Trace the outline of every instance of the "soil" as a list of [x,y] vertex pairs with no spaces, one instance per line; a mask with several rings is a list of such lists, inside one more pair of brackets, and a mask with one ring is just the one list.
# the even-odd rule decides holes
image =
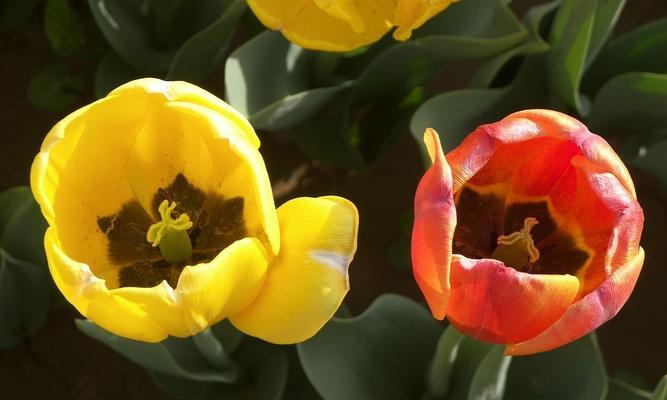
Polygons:
[[[299,171],[294,180],[281,183],[277,205],[292,197],[334,194],[346,197],[358,205],[361,221],[358,251],[350,271],[352,287],[346,302],[354,314],[361,312],[380,294],[388,292],[398,293],[423,302],[408,266],[398,267],[388,251],[404,231],[400,222],[411,209],[414,191],[423,169],[419,152],[412,138],[407,134],[382,155],[370,171],[361,173],[332,170],[306,160],[294,146],[268,135],[262,135],[262,149],[269,171]],[[167,398],[157,389],[144,371],[105,346],[79,332],[72,321],[80,315],[68,304],[58,301],[52,308],[44,326],[22,346],[9,350],[0,350],[0,384],[4,399],[156,399]],[[665,340],[667,296],[664,286],[667,276],[661,252],[667,245],[664,229],[667,224],[667,199],[662,197],[651,179],[633,172],[641,203],[645,210],[646,222],[643,243],[648,258],[633,294],[618,316],[599,329],[598,335],[609,373],[631,371],[650,388],[667,372],[667,344]],[[13,186],[28,184],[30,164],[45,134],[65,113],[39,110],[29,103],[25,94],[28,82],[42,67],[56,60],[43,35],[41,22],[37,16],[21,29],[0,34],[0,78],[4,96],[0,96],[0,120],[4,128],[0,133],[0,191]],[[660,1],[629,1],[620,23],[621,30],[628,30],[650,19],[667,16],[667,7]],[[448,80],[463,85],[469,69],[463,62],[459,69],[448,72],[462,78]],[[537,1],[514,1],[512,6],[520,12]],[[88,75],[86,82],[90,87],[92,70],[84,62],[82,67]],[[275,183],[289,174],[274,174]],[[93,88],[86,87],[88,99]]]

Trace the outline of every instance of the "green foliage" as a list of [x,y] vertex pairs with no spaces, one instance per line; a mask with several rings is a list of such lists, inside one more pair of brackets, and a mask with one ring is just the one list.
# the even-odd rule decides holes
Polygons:
[[318,392],[326,399],[399,399],[418,398],[424,391],[424,375],[438,336],[439,328],[429,313],[413,301],[394,295],[382,295],[360,316],[348,319],[334,318],[313,338],[297,346],[303,369]]
[[47,314],[51,290],[50,282],[43,245],[43,239],[46,225],[28,187],[19,187],[3,192],[0,196],[0,348],[12,347],[20,344],[25,336],[35,333],[41,326]]
[[62,56],[68,56],[80,51],[85,40],[82,26],[78,16],[71,6],[68,0],[48,0],[44,13],[44,30],[51,46],[56,53]]
[[40,108],[50,111],[57,111],[62,110],[72,105],[79,97],[83,90],[84,80],[80,74],[73,73],[68,65],[62,63],[58,63],[47,66],[34,77],[31,80],[28,87],[28,97],[32,104]]

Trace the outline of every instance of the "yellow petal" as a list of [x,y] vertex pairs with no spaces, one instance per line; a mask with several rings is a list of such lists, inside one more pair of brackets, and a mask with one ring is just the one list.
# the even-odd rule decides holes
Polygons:
[[132,199],[133,195],[127,181],[126,170],[129,152],[143,121],[148,105],[146,99],[136,96],[110,96],[74,112],[56,125],[47,136],[40,152],[33,163],[31,174],[31,188],[49,224],[57,230],[60,246],[67,255],[73,259],[91,266],[95,272],[111,269],[107,255],[107,240],[97,226],[97,218],[117,212],[120,205]]
[[395,24],[398,26],[392,36],[397,40],[404,41],[410,38],[413,30],[418,28],[431,18],[441,12],[456,0],[399,0],[396,7]]
[[153,94],[161,98],[165,101],[177,101],[193,103],[210,109],[220,114],[229,121],[230,134],[248,140],[254,148],[259,148],[260,142],[253,128],[244,116],[239,112],[216,96],[205,90],[195,85],[181,81],[176,81],[168,82],[153,78],[144,78],[129,82],[113,90],[110,95],[131,95],[146,96],[146,94]]
[[257,239],[245,238],[234,243],[221,252],[217,257],[208,263],[186,267],[181,274],[176,291],[181,304],[189,318],[194,324],[190,329],[191,333],[196,333],[230,315],[236,314],[251,303],[260,291],[264,282],[268,261],[264,247]]
[[[391,27],[391,20],[394,16],[394,5],[392,1],[382,0],[368,0],[351,2],[343,0],[320,0],[316,3],[312,0],[248,0],[249,6],[261,22],[271,29],[280,30],[290,41],[304,48],[329,51],[348,51],[375,42],[388,32]],[[334,8],[319,7],[331,3]],[[363,27],[358,21],[363,21]],[[354,31],[362,28],[360,32]]]
[[198,132],[205,142],[211,154],[211,165],[213,171],[221,171],[212,177],[207,188],[220,194],[227,198],[236,197],[242,197],[244,201],[244,219],[249,236],[258,238],[264,242],[273,254],[277,254],[280,244],[280,238],[274,201],[270,182],[264,162],[258,150],[231,134],[230,121],[214,111],[194,103],[184,102],[170,102],[167,107],[174,113],[194,132]]
[[289,201],[278,209],[281,238],[280,254],[270,264],[263,289],[252,305],[229,319],[237,328],[250,335],[278,344],[297,343],[312,337],[333,315],[341,303],[349,288],[348,277],[348,267],[356,250],[358,223],[358,214],[354,205],[345,199],[331,196],[318,198],[300,198]]
[[167,331],[153,321],[146,308],[121,296],[115,296],[107,288],[104,281],[93,275],[88,265],[73,260],[65,254],[59,245],[56,235],[55,229],[51,227],[47,231],[45,237],[45,246],[49,267],[54,281],[67,300],[76,307],[80,313],[105,329],[117,335],[136,340],[151,342],[158,342],[167,337]]

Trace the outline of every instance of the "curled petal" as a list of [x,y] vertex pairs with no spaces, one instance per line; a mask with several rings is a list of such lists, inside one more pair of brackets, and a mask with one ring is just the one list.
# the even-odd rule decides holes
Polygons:
[[284,344],[300,342],[313,336],[334,314],[349,289],[348,267],[356,250],[358,219],[357,210],[351,202],[338,197],[330,196],[318,198],[297,198],[282,205],[278,210],[281,239],[280,253],[270,264],[263,289],[253,304],[230,319],[237,328],[248,334],[273,343]]
[[643,212],[634,197],[616,175],[600,168],[599,164],[595,164],[585,159],[578,159],[573,163],[587,175],[590,184],[606,207],[614,213],[615,219],[604,262],[605,279],[600,285],[568,308],[566,312],[554,325],[534,338],[508,347],[507,353],[519,355],[545,351],[564,345],[590,332],[616,315],[627,300],[635,285],[644,260],[644,251],[638,246],[643,225]]
[[535,336],[546,329],[562,316],[575,299],[579,288],[579,282],[576,277],[569,275],[548,275],[524,273],[505,266],[501,261],[490,259],[473,260],[457,255],[452,258],[452,270],[451,274],[452,288],[447,316],[458,329],[473,337],[486,341],[497,343],[515,343]]
[[414,206],[415,212],[415,217],[412,235],[411,251],[414,276],[428,303],[434,318],[443,319],[447,310],[447,304],[450,290],[449,273],[452,251],[452,243],[454,231],[456,224],[456,212],[453,199],[451,170],[443,153],[438,134],[432,128],[425,131],[424,140],[433,164],[422,178],[417,189]]

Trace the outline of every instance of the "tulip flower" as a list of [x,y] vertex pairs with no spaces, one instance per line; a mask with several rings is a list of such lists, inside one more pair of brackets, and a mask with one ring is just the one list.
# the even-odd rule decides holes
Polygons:
[[404,41],[410,38],[412,31],[449,6],[454,0],[372,0],[364,1],[342,0],[248,0],[248,4],[259,20],[270,29],[281,31],[288,40],[304,48],[329,51],[349,51],[376,42],[394,27],[397,27],[393,35],[396,40]]
[[416,193],[412,247],[413,273],[436,319],[447,318],[460,331],[479,340],[507,345],[506,353],[512,355],[532,354],[556,348],[587,334],[614,316],[628,299],[642,267],[644,252],[639,244],[643,223],[643,213],[637,201],[634,186],[626,168],[608,144],[578,121],[564,114],[547,110],[528,110],[513,114],[496,123],[480,126],[445,157],[437,133],[427,129],[425,142],[433,164],[423,176]]
[[186,82],[166,82],[155,79],[140,79],[119,87],[103,99],[79,109],[55,125],[46,138],[31,170],[31,188],[49,225],[44,239],[51,276],[64,296],[84,316],[116,335],[147,342],[157,342],[169,336],[188,337],[227,317],[241,331],[274,343],[296,343],[311,337],[331,318],[348,290],[348,268],[356,249],[358,217],[354,204],[340,197],[298,198],[287,202],[276,210],[265,165],[258,150],[260,143],[252,127],[241,114],[208,92]]

